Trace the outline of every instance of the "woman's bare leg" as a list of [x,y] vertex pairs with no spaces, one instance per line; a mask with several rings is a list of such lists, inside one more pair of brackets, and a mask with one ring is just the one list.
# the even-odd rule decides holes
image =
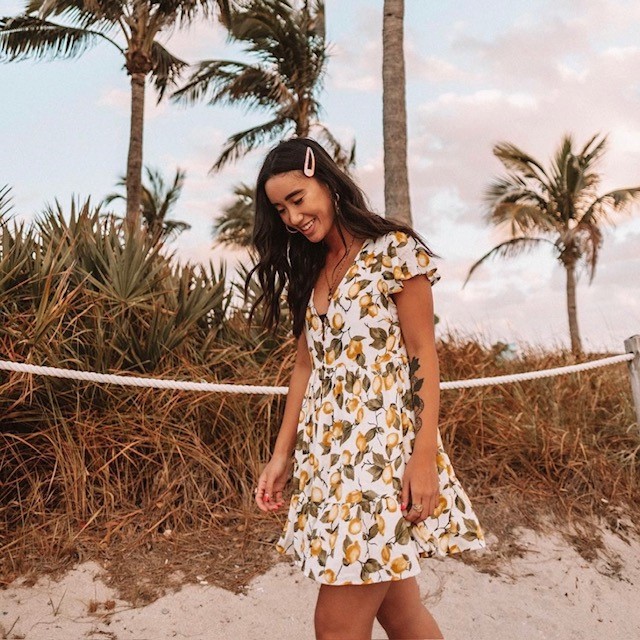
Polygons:
[[317,600],[314,619],[316,640],[371,640],[373,625],[377,612],[392,582],[381,582],[363,585],[321,585]]
[[391,582],[388,590],[380,606],[376,616],[379,622],[387,633],[390,640],[423,640],[442,639],[443,636],[435,620],[423,604],[420,597],[419,588],[415,577]]

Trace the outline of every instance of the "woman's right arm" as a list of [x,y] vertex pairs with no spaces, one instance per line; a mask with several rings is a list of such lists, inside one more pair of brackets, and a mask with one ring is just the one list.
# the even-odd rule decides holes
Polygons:
[[272,457],[265,467],[260,476],[256,490],[256,502],[262,511],[277,510],[283,503],[282,492],[289,478],[291,457],[295,446],[300,411],[312,368],[304,331],[298,339],[296,358],[290,381],[284,413],[280,429],[275,443]]
[[273,456],[287,459],[292,455],[296,439],[299,415],[312,367],[310,359],[304,330],[297,341],[297,351],[296,358],[290,381],[281,427],[274,447]]

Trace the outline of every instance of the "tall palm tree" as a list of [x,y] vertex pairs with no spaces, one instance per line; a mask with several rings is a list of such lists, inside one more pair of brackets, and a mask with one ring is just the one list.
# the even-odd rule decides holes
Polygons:
[[215,220],[213,228],[213,236],[216,242],[220,244],[241,247],[249,247],[252,243],[252,235],[254,220],[254,189],[245,183],[241,183],[234,188],[235,200],[223,210],[223,214]]
[[404,32],[403,28],[404,12],[404,0],[384,0],[383,13],[383,123],[385,215],[396,218],[412,226],[407,161],[407,122],[405,88],[405,68],[403,48]]
[[[174,85],[187,63],[172,55],[156,38],[161,33],[191,24],[196,18],[218,14],[224,23],[228,24],[231,0],[28,0],[23,15],[0,18],[0,59],[11,61],[30,59],[63,59],[77,57],[98,42],[106,42],[115,47],[125,58],[124,66],[131,77],[131,120],[126,182],[127,194],[127,222],[134,225],[140,212],[143,144],[143,120],[146,77],[150,76],[161,100],[167,88]],[[124,45],[118,44],[110,35],[115,31],[119,31],[124,40]],[[62,24],[51,21],[51,17],[61,18],[70,24]]]
[[563,138],[549,169],[545,170],[540,162],[510,143],[502,142],[495,145],[493,151],[508,171],[507,177],[496,178],[485,191],[485,199],[487,203],[486,222],[498,226],[508,226],[512,237],[496,246],[474,263],[465,279],[464,286],[478,266],[493,255],[506,258],[513,257],[544,244],[552,245],[555,256],[566,270],[566,289],[569,326],[572,351],[578,355],[582,350],[577,318],[576,287],[576,268],[583,263],[592,283],[603,238],[602,227],[606,224],[614,226],[612,214],[628,212],[634,200],[640,199],[640,187],[617,189],[598,196],[597,190],[602,176],[594,168],[606,149],[607,136],[597,140],[599,134],[594,135],[581,150],[574,154],[572,136],[567,134]]
[[237,160],[256,148],[291,133],[300,136],[314,135],[326,143],[338,163],[344,168],[353,164],[355,151],[354,145],[348,153],[330,132],[318,119],[320,108],[317,96],[321,89],[328,57],[325,36],[324,2],[320,0],[306,1],[299,9],[287,0],[252,0],[234,13],[228,29],[230,39],[247,44],[244,50],[259,59],[255,64],[224,60],[206,60],[200,62],[186,84],[171,95],[177,103],[190,104],[205,100],[212,105],[223,103],[240,105],[250,110],[266,110],[272,114],[272,120],[232,135],[226,142],[222,152],[210,171],[217,172],[229,162]]
[[[179,198],[184,184],[186,172],[178,168],[171,186],[167,185],[159,170],[148,167],[145,168],[149,185],[142,184],[142,191],[141,212],[144,223],[151,237],[156,241],[168,239],[192,227],[185,222],[168,219],[168,216]],[[120,193],[114,192],[106,196],[100,206],[108,205],[115,200],[120,199],[126,200],[126,196]],[[126,176],[121,176],[116,186],[126,186]]]

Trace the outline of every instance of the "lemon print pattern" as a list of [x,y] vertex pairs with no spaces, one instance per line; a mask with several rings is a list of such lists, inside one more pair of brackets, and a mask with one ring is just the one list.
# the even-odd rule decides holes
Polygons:
[[313,367],[300,410],[294,453],[293,490],[286,522],[275,547],[281,554],[290,555],[306,576],[320,583],[337,585],[370,583],[408,578],[420,572],[419,558],[449,555],[486,546],[484,533],[468,497],[457,478],[438,431],[436,460],[441,496],[434,513],[421,523],[410,523],[403,517],[399,502],[403,472],[410,457],[415,436],[409,372],[409,360],[401,332],[396,306],[391,295],[401,290],[406,279],[424,273],[433,286],[440,278],[423,244],[405,232],[393,231],[374,239],[367,239],[331,298],[324,321],[315,308],[312,294],[306,311],[305,333]]

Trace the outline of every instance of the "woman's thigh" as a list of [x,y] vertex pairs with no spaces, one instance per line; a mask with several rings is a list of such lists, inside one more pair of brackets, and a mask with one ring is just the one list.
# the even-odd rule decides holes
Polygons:
[[383,582],[364,585],[321,585],[319,590],[315,613],[316,638],[323,640],[333,638],[353,638],[353,640],[370,639],[372,629],[376,614],[388,591],[392,581]]

